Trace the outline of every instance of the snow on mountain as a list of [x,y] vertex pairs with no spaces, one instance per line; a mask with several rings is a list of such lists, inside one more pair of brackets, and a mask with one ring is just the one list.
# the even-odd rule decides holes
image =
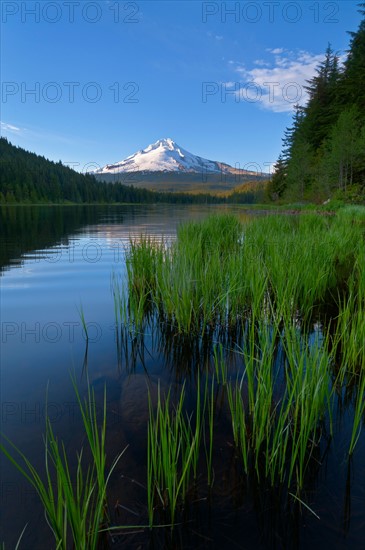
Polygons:
[[124,172],[169,172],[210,173],[234,172],[235,169],[228,165],[202,158],[191,153],[181,147],[168,137],[167,139],[161,139],[134,154],[119,162],[107,165],[102,168],[95,171],[94,174],[116,174]]

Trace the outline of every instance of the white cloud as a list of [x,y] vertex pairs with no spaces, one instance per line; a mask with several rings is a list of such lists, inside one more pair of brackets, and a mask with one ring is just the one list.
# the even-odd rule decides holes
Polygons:
[[222,40],[223,38],[223,36],[221,35],[215,35],[216,40]]
[[314,54],[302,50],[295,52],[285,50],[285,55],[280,47],[269,51],[274,57],[271,63],[264,64],[255,62],[255,67],[249,69],[242,63],[233,64],[234,69],[240,78],[240,100],[247,99],[252,102],[256,102],[262,108],[276,112],[292,112],[293,106],[297,103],[304,106],[308,98],[305,88],[307,81],[315,75],[315,70],[324,58],[323,54]]
[[0,123],[1,131],[14,133],[18,133],[22,130],[21,129],[13,125],[0,121]]
[[267,49],[267,51],[273,54],[281,54],[285,51],[284,48],[275,48],[273,49]]
[[261,59],[258,59],[253,62],[254,64],[254,65],[266,67],[271,65],[267,62]]

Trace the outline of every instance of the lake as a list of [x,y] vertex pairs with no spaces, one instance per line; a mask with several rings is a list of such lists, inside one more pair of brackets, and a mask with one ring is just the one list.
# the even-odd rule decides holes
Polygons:
[[[152,396],[171,387],[173,395],[178,395],[185,381],[188,402],[193,406],[198,372],[210,366],[213,352],[202,339],[192,340],[171,338],[151,327],[142,334],[122,334],[116,326],[114,309],[113,280],[126,284],[125,252],[131,239],[147,234],[160,241],[172,242],[178,225],[187,220],[201,220],[214,212],[233,212],[243,221],[260,213],[250,213],[236,206],[141,206],[4,207],[0,209],[1,313],[1,429],[41,471],[44,459],[43,437],[46,412],[58,437],[64,441],[67,452],[72,456],[86,443],[71,378],[75,376],[82,396],[86,396],[86,379],[90,380],[98,407],[102,406],[104,387],[107,393],[107,453],[109,465],[117,454],[126,449],[111,478],[108,497],[112,524],[117,525],[147,525],[146,470],[146,447],[148,411],[148,386]],[[135,529],[129,534],[117,534],[108,544],[112,548],[212,548],[227,545],[231,548],[361,548],[365,533],[365,440],[362,433],[353,460],[348,462],[346,432],[351,420],[351,410],[335,408],[335,438],[318,460],[321,464],[305,488],[305,501],[315,513],[272,488],[248,483],[237,465],[227,414],[224,392],[216,390],[215,397],[219,417],[213,488],[209,491],[198,486],[184,510],[186,521],[171,534],[169,529]],[[24,526],[28,523],[21,548],[52,548],[52,538],[36,493],[1,454],[1,523],[0,542],[5,541],[5,548],[13,548]],[[233,342],[227,342],[224,353],[232,373],[241,360]],[[83,329],[82,315],[87,325],[88,340]]]

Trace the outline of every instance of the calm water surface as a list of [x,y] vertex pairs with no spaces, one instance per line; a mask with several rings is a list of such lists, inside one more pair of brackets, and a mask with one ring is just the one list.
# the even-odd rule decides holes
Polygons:
[[[128,447],[111,480],[109,501],[114,524],[145,524],[147,520],[145,481],[147,402],[147,381],[152,393],[156,393],[158,383],[165,389],[171,384],[178,394],[185,378],[193,395],[196,371],[209,361],[202,348],[190,349],[182,342],[171,345],[150,330],[137,345],[133,339],[121,342],[116,331],[111,283],[113,275],[125,276],[125,251],[131,237],[147,233],[157,238],[173,239],[179,223],[186,220],[198,220],[224,207],[182,207],[169,205],[154,207],[15,207],[2,209],[0,218],[1,234],[1,431],[11,438],[40,469],[44,458],[42,437],[46,410],[45,398],[48,391],[47,410],[57,435],[63,439],[70,456],[85,443],[70,376],[74,374],[84,395],[86,370],[100,404],[106,385],[108,409],[108,456],[111,461],[123,448]],[[362,434],[353,460],[349,466],[346,457],[348,438],[335,437],[328,452],[320,458],[324,463],[306,493],[306,501],[321,519],[296,506],[288,506],[270,489],[258,491],[245,484],[235,466],[229,425],[222,406],[221,432],[218,436],[219,446],[215,451],[221,465],[217,470],[211,501],[191,502],[187,523],[182,530],[177,529],[174,542],[159,532],[142,532],[115,538],[111,548],[218,548],[224,544],[230,548],[363,548],[365,531],[365,441]],[[22,548],[31,549],[53,548],[53,544],[36,494],[1,455],[0,542],[4,541],[7,548],[13,548],[24,525],[28,524]],[[349,421],[347,410],[337,413],[336,424],[341,434]],[[80,318],[81,308],[88,326],[89,342],[87,346]],[[243,218],[250,216],[239,209],[229,208]],[[224,397],[217,395],[217,402]]]

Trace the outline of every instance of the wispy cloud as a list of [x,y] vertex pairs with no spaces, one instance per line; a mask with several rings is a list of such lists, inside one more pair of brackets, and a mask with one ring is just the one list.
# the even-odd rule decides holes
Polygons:
[[274,57],[271,61],[256,60],[253,68],[247,68],[244,63],[235,62],[230,64],[239,76],[240,86],[239,95],[247,94],[248,87],[254,88],[255,102],[262,108],[276,112],[292,112],[294,104],[304,105],[308,98],[305,88],[307,81],[315,75],[315,70],[324,57],[324,54],[315,54],[302,50],[294,52],[283,48],[274,48],[267,51]]
[[261,59],[258,59],[253,62],[254,64],[254,65],[258,66],[267,67],[271,65],[267,62]]
[[284,48],[276,48],[272,49],[268,48],[269,49],[265,50],[273,54],[282,54],[284,52]]
[[209,31],[205,34],[210,38],[213,38],[219,41],[223,40],[224,37],[221,35],[217,35]]
[[8,135],[17,136],[23,140],[26,140],[30,143],[34,143],[34,140],[41,142],[47,141],[47,143],[61,144],[65,144],[69,146],[74,146],[82,144],[90,145],[89,144],[95,145],[96,141],[92,139],[80,138],[80,136],[66,135],[52,131],[50,131],[46,128],[33,126],[25,127],[20,127],[1,121],[0,122],[1,135],[8,136]]
[[2,132],[7,132],[19,134],[21,132],[21,128],[18,127],[11,124],[6,123],[2,121],[0,121],[0,127]]

